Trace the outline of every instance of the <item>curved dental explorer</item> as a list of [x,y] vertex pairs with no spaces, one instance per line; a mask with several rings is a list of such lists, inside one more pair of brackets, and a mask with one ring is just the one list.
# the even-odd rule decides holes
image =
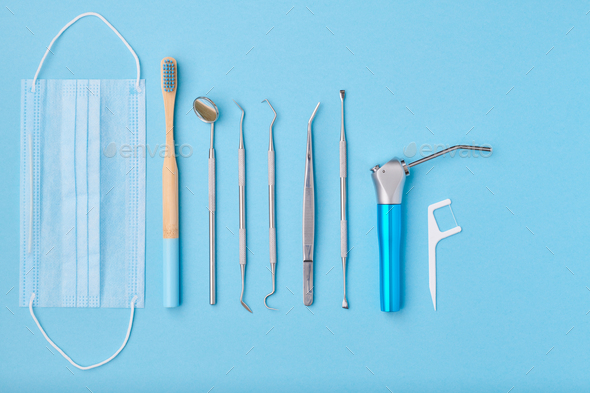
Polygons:
[[320,104],[318,103],[308,123],[307,142],[304,182],[303,209],[303,290],[303,299],[304,305],[309,306],[313,303],[313,263],[315,219],[314,188],[313,163],[312,138],[312,123]]
[[340,90],[341,106],[341,133],[339,145],[340,149],[340,205],[341,209],[340,216],[341,238],[341,253],[343,276],[343,297],[342,308],[348,309],[348,304],[346,296],[346,281],[347,259],[348,249],[347,245],[348,241],[347,228],[347,213],[346,209],[347,203],[347,150],[345,134],[344,119],[344,106],[345,90]]
[[246,225],[245,202],[245,151],[243,139],[243,127],[244,111],[238,103],[234,99],[234,102],[240,109],[242,113],[240,123],[240,136],[238,153],[239,159],[239,261],[241,269],[241,282],[242,286],[240,300],[245,309],[252,313],[252,311],[243,300],[243,297],[245,285],[246,251]]
[[275,207],[275,155],[272,130],[273,132],[273,126],[277,116],[276,112],[268,100],[266,98],[262,103],[266,101],[275,115],[271,123],[269,131],[268,167],[269,217],[269,251],[272,280],[272,292],[265,296],[264,303],[267,308],[273,310],[277,310],[277,309],[269,307],[266,302],[268,297],[275,293],[275,286],[276,278],[275,278],[277,258],[276,245]]

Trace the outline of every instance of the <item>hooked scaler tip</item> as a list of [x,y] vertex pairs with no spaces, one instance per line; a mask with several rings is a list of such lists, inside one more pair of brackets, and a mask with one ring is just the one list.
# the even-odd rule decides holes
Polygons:
[[267,295],[264,299],[264,303],[267,308],[271,310],[278,310],[275,308],[269,307],[266,302],[267,298],[274,293],[272,293],[271,291],[271,293]]

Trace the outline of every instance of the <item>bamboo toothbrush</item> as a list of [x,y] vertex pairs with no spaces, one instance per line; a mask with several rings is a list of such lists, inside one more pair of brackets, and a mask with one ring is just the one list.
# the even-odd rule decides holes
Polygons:
[[162,90],[165,110],[166,136],[166,154],[163,167],[162,176],[163,204],[163,297],[164,307],[177,307],[179,303],[179,219],[178,196],[178,171],[175,154],[174,133],[174,114],[177,80],[177,63],[174,58],[166,57],[161,62]]

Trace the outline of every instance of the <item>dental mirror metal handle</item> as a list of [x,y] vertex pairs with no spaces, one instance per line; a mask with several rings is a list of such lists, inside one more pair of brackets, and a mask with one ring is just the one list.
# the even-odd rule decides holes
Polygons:
[[466,145],[457,145],[433,154],[407,165],[403,160],[394,158],[381,167],[377,165],[372,168],[372,176],[377,195],[377,210],[379,249],[380,295],[380,303],[381,311],[388,312],[399,311],[401,305],[400,252],[401,230],[401,205],[406,176],[410,174],[409,168],[425,162],[454,150],[461,149],[491,152],[492,148]]
[[213,305],[216,303],[216,223],[215,215],[216,207],[216,172],[214,142],[214,122],[218,119],[219,113],[218,109],[212,100],[206,97],[196,97],[193,103],[193,108],[195,113],[203,122],[211,124],[210,147],[208,161],[208,170],[209,208],[208,206],[209,214],[209,292],[210,304]]

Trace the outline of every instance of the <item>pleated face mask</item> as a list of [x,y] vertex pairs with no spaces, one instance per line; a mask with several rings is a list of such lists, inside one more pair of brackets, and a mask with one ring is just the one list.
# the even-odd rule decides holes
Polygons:
[[[128,43],[102,16],[94,13],[81,14],[64,27],[50,44],[33,80],[23,80],[21,95],[21,157],[20,307],[29,306],[34,319],[33,307],[132,307],[144,307],[145,259],[145,150],[145,81],[140,79],[139,61]],[[137,80],[46,80],[37,78],[44,60],[56,39],[74,22],[87,15],[98,16],[118,35],[134,56],[137,64]]]

